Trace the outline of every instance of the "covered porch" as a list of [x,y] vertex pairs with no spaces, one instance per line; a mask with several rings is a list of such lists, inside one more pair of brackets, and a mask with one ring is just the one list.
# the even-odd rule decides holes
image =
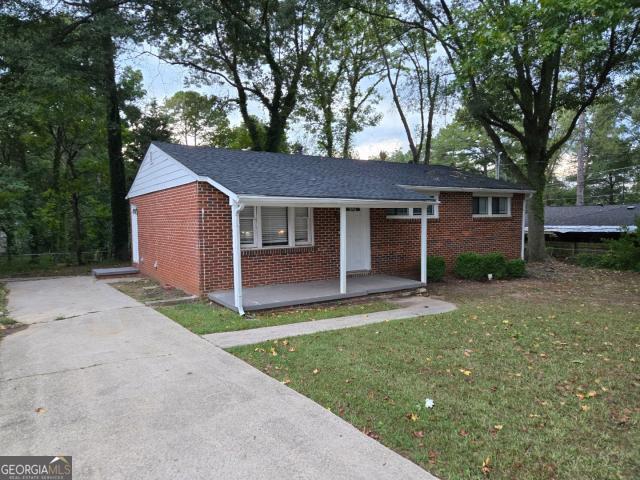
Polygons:
[[[213,301],[244,314],[246,310],[256,310],[336,300],[372,294],[417,288],[427,284],[427,206],[439,203],[433,195],[411,192],[411,199],[379,199],[311,198],[297,197],[239,196],[230,199],[231,209],[233,276],[233,289],[211,292],[208,297]],[[290,247],[294,245],[294,219],[290,211],[308,208],[307,218],[312,218],[312,209],[337,209],[340,221],[326,226],[339,238],[336,255],[339,259],[338,278],[289,283],[285,280],[269,285],[247,288],[242,285],[243,252],[249,248],[264,252],[266,235],[273,234],[265,225],[271,227],[269,218],[263,217],[263,228],[256,227],[256,211],[272,213],[277,210],[281,216],[276,233],[281,234],[285,243],[288,236]],[[382,274],[379,270],[371,269],[370,209],[420,208],[420,280]],[[313,247],[313,236],[311,232],[307,238]],[[251,242],[247,241],[247,219]],[[250,213],[243,216],[241,212],[246,209]],[[262,241],[255,241],[256,231],[258,239],[262,235]]]
[[[346,290],[343,294],[340,290],[340,280],[336,279],[271,285],[243,289],[243,311],[253,311],[346,299],[374,294],[419,288],[426,284],[422,282],[400,277],[385,275],[370,275],[365,276],[349,278]],[[228,308],[237,311],[233,289],[209,293],[208,297],[212,301]]]

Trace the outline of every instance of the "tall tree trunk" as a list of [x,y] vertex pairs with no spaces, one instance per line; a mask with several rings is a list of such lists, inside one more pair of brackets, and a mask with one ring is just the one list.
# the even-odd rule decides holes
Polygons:
[[109,165],[111,194],[112,240],[113,256],[118,259],[126,261],[129,257],[129,251],[128,244],[129,234],[128,203],[126,199],[126,183],[124,163],[122,151],[122,144],[121,123],[115,66],[116,47],[112,37],[106,33],[102,39],[104,70],[104,83],[106,100],[107,122],[107,146]]
[[578,134],[577,168],[576,202],[576,206],[580,206],[584,205],[585,174],[586,160],[586,111],[580,117],[577,124]]
[[79,195],[76,191],[72,195],[72,208],[74,220],[74,231],[73,235],[74,239],[74,247],[76,258],[77,265],[83,265],[82,252],[82,232],[81,217],[79,203]]
[[528,207],[528,246],[528,261],[544,261],[546,257],[544,230],[544,194],[546,182],[546,178],[544,165],[546,165],[540,153],[528,153],[526,158],[527,162],[527,175],[531,186],[535,191],[527,203]]
[[286,123],[286,119],[283,119],[281,114],[275,110],[270,113],[270,120],[266,135],[266,139],[264,147],[264,150],[268,152],[281,152],[284,145]]
[[424,161],[425,165],[429,165],[430,161],[432,145],[433,131],[433,122],[435,111],[435,103],[434,99],[430,99],[429,104],[428,110],[427,125],[424,149]]

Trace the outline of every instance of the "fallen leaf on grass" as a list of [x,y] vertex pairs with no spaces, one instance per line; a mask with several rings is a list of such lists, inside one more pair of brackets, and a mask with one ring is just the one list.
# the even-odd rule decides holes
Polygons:
[[588,392],[587,397],[592,398],[596,397],[597,393],[597,392],[592,390]]
[[413,422],[416,422],[419,418],[419,416],[415,413],[411,412],[411,413],[406,414],[406,418]]
[[285,378],[282,383],[285,385],[287,385],[291,383],[291,380],[289,378]]
[[274,356],[278,356],[278,353],[274,347],[271,347],[270,352],[271,355]]
[[460,436],[465,437],[469,435],[469,432],[465,431],[467,430],[461,429],[458,433]]
[[416,431],[412,432],[412,434],[415,438],[424,438],[424,431]]
[[591,408],[587,405],[581,405],[581,410],[585,412],[589,410]]
[[488,475],[490,473],[491,469],[490,461],[490,457],[488,457],[483,461],[481,469],[484,475]]
[[317,368],[315,368],[312,372],[314,375],[319,373],[319,369]]
[[371,438],[375,440],[379,440],[381,435],[376,432],[365,427],[363,430],[363,433]]
[[459,369],[459,370],[462,374],[466,376],[469,376],[473,373],[469,370],[465,369]]

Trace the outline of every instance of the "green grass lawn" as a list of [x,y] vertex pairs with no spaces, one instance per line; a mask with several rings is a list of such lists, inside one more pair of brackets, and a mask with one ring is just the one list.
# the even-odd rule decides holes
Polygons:
[[[236,355],[334,412],[361,430],[441,478],[558,479],[570,478],[589,479],[640,478],[640,275],[589,270],[557,265],[541,267],[532,278],[509,282],[479,283],[453,282],[435,288],[437,293],[457,303],[460,309],[451,313],[306,336],[229,350]],[[424,407],[426,398],[434,399],[435,405],[431,410]]]
[[384,301],[374,301],[365,303],[339,304],[335,305],[303,308],[259,314],[255,316],[249,315],[242,317],[228,309],[205,303],[185,304],[156,308],[163,314],[195,333],[200,335],[212,333],[242,330],[337,317],[369,313],[397,308],[395,304]]
[[16,324],[16,322],[8,316],[7,311],[7,294],[8,292],[4,283],[0,283],[0,328],[10,326]]

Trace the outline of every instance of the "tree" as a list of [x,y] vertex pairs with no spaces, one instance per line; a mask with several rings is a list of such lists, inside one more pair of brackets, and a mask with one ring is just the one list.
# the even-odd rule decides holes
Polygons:
[[170,127],[171,119],[169,115],[160,109],[155,99],[147,105],[145,112],[141,111],[136,115],[129,119],[129,130],[126,140],[126,157],[139,165],[142,161],[148,148],[152,141],[170,141],[172,134]]
[[[338,1],[314,2],[291,0],[276,2],[260,2],[256,0],[229,2],[222,0],[207,2],[186,2],[166,0],[156,5],[154,22],[156,37],[162,48],[161,55],[168,62],[185,66],[191,69],[196,80],[208,84],[219,82],[229,85],[236,92],[235,99],[255,150],[282,151],[288,121],[298,102],[301,81],[308,65],[311,53],[338,10]],[[250,111],[250,101],[256,101],[268,113],[268,125],[265,139],[261,138],[255,118]]]
[[[529,233],[528,255],[531,260],[545,259],[544,234],[544,193],[550,160],[572,135],[579,117],[610,85],[613,74],[633,67],[632,59],[636,58],[640,28],[640,8],[622,0],[591,2],[576,0],[545,2],[514,1],[506,3],[496,0],[463,4],[441,0],[436,3],[412,0],[415,16],[401,18],[389,15],[412,27],[421,29],[439,42],[462,90],[464,102],[489,137],[516,179],[529,185],[536,191],[528,203]],[[560,111],[572,112],[568,128],[552,137],[552,126]],[[503,135],[511,138],[520,145],[524,160],[519,163],[508,152],[502,140]],[[582,65],[584,70],[583,86],[578,85],[574,65]]]
[[[436,109],[442,93],[442,73],[435,60],[435,42],[422,31],[413,29],[406,32],[404,28],[399,31],[398,26],[385,21],[378,21],[376,31],[387,80],[395,107],[403,125],[414,163],[423,162],[427,165],[430,161],[434,127],[433,122]],[[417,113],[417,125],[412,127],[408,113]]]
[[382,78],[379,54],[372,26],[367,17],[357,11],[347,10],[337,17],[330,29],[330,33],[324,36],[310,55],[310,66],[303,83],[305,90],[304,101],[299,111],[309,127],[318,137],[318,145],[326,155],[332,157],[339,155],[344,158],[352,157],[354,135],[368,126],[376,125],[381,116],[375,112],[373,107],[380,100],[376,89]]
[[180,139],[185,145],[189,145],[190,140],[195,145],[203,143],[210,143],[215,144],[220,142],[220,138],[228,134],[229,126],[226,103],[214,96],[207,96],[194,91],[179,91],[165,101],[164,107],[169,117],[171,126]]

